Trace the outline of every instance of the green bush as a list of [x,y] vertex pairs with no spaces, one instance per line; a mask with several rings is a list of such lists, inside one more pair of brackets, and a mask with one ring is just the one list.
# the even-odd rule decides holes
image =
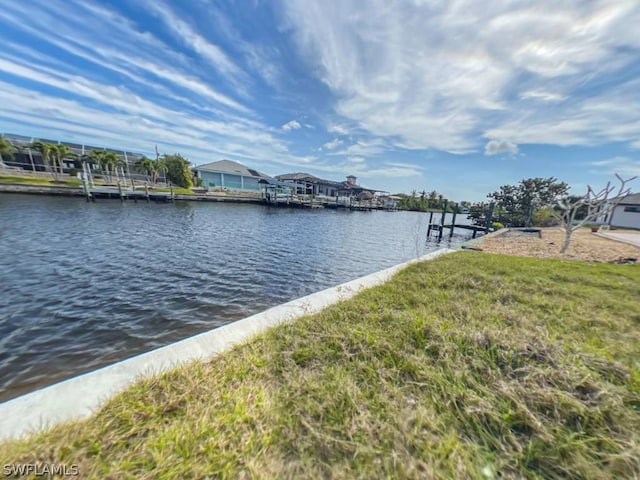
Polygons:
[[547,227],[554,226],[558,224],[557,220],[554,218],[552,212],[553,212],[552,208],[544,208],[538,210],[533,213],[532,220],[532,225],[538,227]]
[[166,176],[168,180],[183,188],[190,188],[193,186],[192,173],[189,167],[189,162],[179,154],[169,155],[164,154],[161,159],[166,168]]

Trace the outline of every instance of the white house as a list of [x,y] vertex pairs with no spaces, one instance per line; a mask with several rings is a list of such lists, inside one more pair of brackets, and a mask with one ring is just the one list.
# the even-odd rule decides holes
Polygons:
[[604,217],[601,221],[611,226],[611,227],[640,229],[640,193],[636,193],[634,194],[630,194],[620,199],[614,210],[608,215]]
[[233,189],[252,190],[260,190],[259,180],[271,178],[267,175],[247,167],[237,162],[226,160],[222,160],[197,166],[193,169],[198,177],[202,179],[204,187],[225,187]]

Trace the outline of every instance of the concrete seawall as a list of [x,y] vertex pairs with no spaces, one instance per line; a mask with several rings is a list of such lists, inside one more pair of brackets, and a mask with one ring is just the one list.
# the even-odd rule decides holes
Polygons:
[[34,194],[45,195],[68,196],[81,197],[85,194],[78,188],[63,186],[34,185],[16,184],[0,184],[0,193],[11,193]]
[[[0,183],[0,193],[13,193],[43,195],[56,196],[81,197],[85,196],[84,192],[78,187],[62,186],[37,185]],[[255,196],[247,196],[220,194],[175,194],[173,199],[184,201],[217,202],[244,203],[254,203],[259,204],[263,203],[263,199]],[[132,201],[131,197],[128,201]]]
[[363,289],[382,284],[405,267],[415,262],[429,260],[454,251],[444,248],[421,257],[325,290],[294,300],[232,323],[119,362],[33,392],[0,404],[0,439],[20,437],[60,422],[80,419],[91,415],[108,399],[143,377],[166,371],[183,363],[197,359],[205,360],[255,336],[269,328],[305,315],[317,313],[326,307],[354,296]]

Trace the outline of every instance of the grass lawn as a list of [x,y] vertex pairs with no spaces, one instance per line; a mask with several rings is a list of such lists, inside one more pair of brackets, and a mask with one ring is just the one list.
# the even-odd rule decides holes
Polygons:
[[0,457],[5,463],[58,462],[78,465],[82,477],[119,479],[192,478],[479,478],[636,478],[640,469],[640,267],[514,257],[462,251],[407,268],[387,284],[373,288],[317,314],[274,329],[206,363],[193,363],[158,377],[145,380],[113,399],[91,419],[58,427],[23,441],[0,444]]
[[[177,195],[180,194],[185,194],[189,195],[190,194],[194,194],[194,193],[191,189],[178,187],[174,187],[173,189],[173,193]],[[168,187],[164,188],[150,188],[149,191],[165,192],[169,192],[172,190]]]
[[43,186],[41,185],[52,186],[78,186],[82,184],[81,180],[77,179],[67,179],[63,181],[55,182],[53,177],[49,178],[22,176],[0,175],[0,183],[16,183]]

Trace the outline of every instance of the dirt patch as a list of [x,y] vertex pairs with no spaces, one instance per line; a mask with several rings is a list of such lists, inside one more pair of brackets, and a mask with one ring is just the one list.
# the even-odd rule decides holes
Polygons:
[[476,246],[487,252],[543,258],[561,258],[581,260],[585,261],[612,262],[632,258],[640,260],[640,248],[627,244],[598,236],[592,233],[590,229],[584,228],[574,232],[571,244],[565,256],[559,253],[564,240],[564,232],[559,228],[543,228],[541,232],[541,238],[531,237],[506,237],[499,235],[485,239]]

